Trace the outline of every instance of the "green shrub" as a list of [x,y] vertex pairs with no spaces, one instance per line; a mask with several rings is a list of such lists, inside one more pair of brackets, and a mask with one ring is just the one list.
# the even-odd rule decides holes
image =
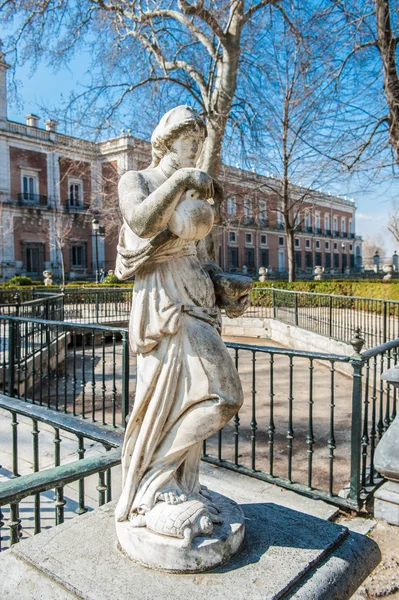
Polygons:
[[38,285],[40,284],[38,282],[34,282],[30,277],[18,275],[14,275],[7,283],[7,287],[24,287]]
[[121,283],[117,276],[114,274],[110,274],[105,276],[103,282],[101,283],[108,285],[113,284],[117,284]]

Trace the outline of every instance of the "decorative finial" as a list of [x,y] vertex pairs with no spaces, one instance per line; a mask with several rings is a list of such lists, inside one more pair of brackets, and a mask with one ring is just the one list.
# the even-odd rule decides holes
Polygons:
[[351,344],[355,352],[355,353],[359,354],[361,351],[365,342],[365,341],[361,336],[361,329],[362,328],[358,327],[354,329],[354,337],[350,340],[350,344]]

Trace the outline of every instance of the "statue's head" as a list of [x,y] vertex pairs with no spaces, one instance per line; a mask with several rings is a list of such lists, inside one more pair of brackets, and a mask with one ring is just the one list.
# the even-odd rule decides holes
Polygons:
[[171,110],[162,117],[151,138],[152,152],[152,166],[154,167],[158,165],[162,158],[168,154],[172,154],[174,161],[179,168],[186,167],[195,167],[200,155],[204,141],[207,135],[207,131],[205,123],[197,111],[191,107],[186,105],[181,105]]

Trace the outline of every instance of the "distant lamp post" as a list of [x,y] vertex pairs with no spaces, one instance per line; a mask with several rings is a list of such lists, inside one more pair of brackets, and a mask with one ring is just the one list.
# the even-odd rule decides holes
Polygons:
[[398,270],[399,263],[399,259],[396,249],[392,257],[392,263],[394,271],[397,272]]
[[378,272],[380,267],[380,256],[378,250],[376,250],[374,255],[373,258],[374,268],[375,272]]
[[98,243],[98,239],[99,231],[100,227],[99,222],[96,218],[92,218],[92,230],[95,237],[95,252],[96,268],[95,272],[96,282],[98,285],[99,281],[99,264]]
[[344,252],[346,247],[344,242],[341,243],[342,255],[342,259],[341,257],[342,262],[342,266],[341,270],[343,274],[345,272],[346,264],[344,267]]

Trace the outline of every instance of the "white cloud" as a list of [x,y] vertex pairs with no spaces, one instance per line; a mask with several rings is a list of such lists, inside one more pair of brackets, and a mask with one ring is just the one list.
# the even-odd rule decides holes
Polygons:
[[382,220],[381,217],[377,217],[376,215],[366,214],[368,213],[357,212],[356,214],[356,218],[357,220],[370,221],[380,221]]

